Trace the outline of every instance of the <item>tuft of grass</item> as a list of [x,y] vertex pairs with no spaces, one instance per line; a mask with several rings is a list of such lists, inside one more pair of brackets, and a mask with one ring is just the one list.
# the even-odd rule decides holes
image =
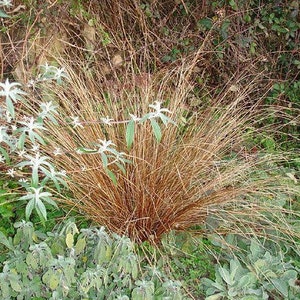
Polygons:
[[[257,116],[253,106],[246,106],[244,100],[256,84],[256,79],[234,94],[230,86],[226,86],[210,106],[204,102],[196,113],[191,112],[184,103],[192,87],[188,80],[198,58],[193,58],[165,73],[149,74],[149,78],[142,83],[135,79],[142,74],[128,70],[122,78],[116,76],[108,82],[101,69],[94,68],[89,72],[82,70],[80,66],[73,66],[68,69],[69,81],[66,86],[51,86],[51,94],[57,101],[59,126],[48,123],[48,144],[45,150],[53,159],[58,167],[65,170],[69,177],[69,186],[74,198],[65,197],[63,201],[77,210],[88,218],[120,234],[125,234],[138,242],[148,241],[159,242],[163,234],[173,229],[182,230],[204,223],[210,214],[229,209],[234,216],[231,220],[239,219],[243,223],[244,216],[237,207],[248,207],[247,214],[253,218],[252,227],[256,227],[255,214],[260,223],[262,209],[271,209],[259,199],[277,192],[283,186],[274,184],[277,176],[260,176],[258,170],[264,166],[272,169],[274,157],[250,153],[245,153],[244,136],[253,125],[262,116]],[[172,113],[171,117],[177,124],[161,125],[162,135],[161,143],[153,137],[151,123],[136,124],[133,146],[128,150],[125,138],[128,115],[143,116],[149,111],[149,104],[160,100]],[[109,165],[109,174],[100,155],[80,153],[75,150],[81,147],[91,148],[99,140],[111,140],[119,152],[124,152],[131,163],[126,165],[124,173],[113,165]],[[70,126],[71,117],[78,117],[80,126]],[[260,210],[251,209],[251,203],[256,203]],[[63,155],[53,155],[58,147]],[[103,118],[112,119],[108,124],[103,123]],[[45,92],[50,93],[49,89],[45,88]],[[63,65],[67,66],[66,60]]]

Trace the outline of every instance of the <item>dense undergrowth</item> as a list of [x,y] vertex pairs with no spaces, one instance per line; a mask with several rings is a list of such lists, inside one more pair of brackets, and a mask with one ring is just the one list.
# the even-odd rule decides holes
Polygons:
[[0,1],[0,98],[1,183],[0,194],[0,299],[299,299],[300,290],[299,231],[299,99],[300,95],[299,6],[297,1],[127,1],[16,1]]

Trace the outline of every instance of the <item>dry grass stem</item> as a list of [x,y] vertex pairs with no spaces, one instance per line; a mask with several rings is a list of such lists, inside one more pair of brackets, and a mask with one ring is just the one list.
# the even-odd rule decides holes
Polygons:
[[[114,232],[128,235],[133,239],[140,242],[146,240],[158,242],[163,234],[173,229],[181,230],[203,223],[214,207],[222,207],[227,203],[251,203],[251,197],[260,195],[272,185],[271,180],[265,179],[250,180],[258,166],[272,160],[259,157],[255,154],[244,155],[244,135],[255,119],[253,108],[242,105],[256,81],[251,82],[238,92],[232,93],[228,85],[212,105],[208,106],[203,102],[203,108],[189,117],[185,117],[188,112],[187,105],[185,100],[190,91],[189,77],[191,73],[187,62],[180,67],[176,67],[166,74],[158,73],[146,82],[145,86],[139,86],[139,82],[132,80],[137,75],[126,73],[126,78],[113,80],[116,86],[122,85],[122,88],[114,90],[112,86],[107,86],[105,75],[98,69],[93,69],[93,75],[88,75],[77,66],[67,69],[70,77],[67,86],[51,88],[59,106],[59,126],[48,124],[50,153],[58,167],[66,170],[69,177],[69,185],[74,197],[65,201],[87,217],[99,224],[105,225]],[[157,100],[164,102],[164,106],[172,111],[172,119],[177,122],[177,126],[170,124],[164,127],[162,140],[159,144],[153,136],[150,123],[137,124],[133,147],[128,151],[125,141],[126,122],[130,113],[140,117],[149,111],[149,105]],[[79,154],[76,150],[79,146],[90,147],[99,139],[114,141],[119,152],[125,152],[132,163],[126,165],[125,175],[112,165],[111,170],[117,175],[117,186],[109,177],[103,165],[99,154]],[[67,121],[72,116],[78,116],[84,127],[71,128]],[[115,124],[105,125],[99,120],[104,117],[112,118]],[[52,152],[55,148],[60,148],[66,155],[54,156]],[[258,212],[251,209],[246,212],[250,214]]]

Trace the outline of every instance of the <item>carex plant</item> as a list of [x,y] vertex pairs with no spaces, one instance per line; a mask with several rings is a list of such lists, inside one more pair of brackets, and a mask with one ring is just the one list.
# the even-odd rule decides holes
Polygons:
[[[20,107],[30,115],[36,115],[37,119],[27,117],[16,125],[17,148],[20,152],[27,143],[40,144],[38,153],[25,153],[26,160],[18,162],[17,167],[31,172],[31,183],[21,183],[28,192],[19,199],[26,201],[26,214],[28,219],[34,207],[45,220],[47,213],[43,203],[55,204],[52,191],[45,188],[49,184],[60,193],[63,185],[67,184],[72,196],[60,195],[59,200],[69,205],[89,219],[119,234],[125,234],[139,242],[147,240],[157,243],[163,234],[173,229],[184,230],[204,223],[207,217],[219,210],[224,218],[224,211],[231,211],[234,217],[230,218],[241,223],[245,219],[238,207],[247,207],[247,215],[251,217],[250,226],[255,227],[255,214],[259,223],[264,216],[263,209],[272,210],[271,200],[260,202],[261,197],[268,196],[268,200],[282,187],[274,176],[260,178],[260,168],[274,168],[273,157],[244,152],[244,137],[254,125],[256,116],[253,109],[244,105],[243,101],[253,87],[251,82],[236,94],[227,86],[213,103],[205,104],[196,112],[191,112],[184,102],[192,87],[187,81],[193,66],[189,61],[167,73],[160,72],[142,84],[134,80],[136,74],[128,73],[122,78],[116,76],[108,83],[100,69],[95,68],[90,72],[86,72],[78,65],[69,66],[65,60],[64,65],[67,71],[44,65],[44,74],[51,74],[51,80],[43,80],[39,77],[32,81],[27,97],[30,101]],[[259,209],[255,211],[250,209],[254,202]],[[272,220],[265,225],[272,227]]]
[[[173,229],[183,230],[195,225],[201,225],[211,214],[216,215],[216,206],[224,223],[224,212],[229,211],[231,221],[240,223],[241,209],[254,219],[254,202],[257,213],[257,221],[261,223],[265,215],[260,212],[265,209],[272,210],[270,203],[263,208],[265,201],[259,200],[267,194],[269,200],[281,189],[286,190],[286,185],[279,185],[270,170],[270,179],[267,172],[260,179],[261,168],[274,168],[273,157],[245,152],[244,136],[254,124],[257,117],[252,107],[248,107],[243,104],[255,81],[235,94],[227,86],[213,103],[205,104],[196,112],[190,111],[185,101],[192,87],[187,81],[194,61],[186,63],[165,74],[161,73],[150,77],[142,84],[134,80],[136,74],[127,73],[123,80],[116,76],[109,85],[100,69],[95,68],[90,74],[77,65],[68,68],[67,62],[62,62],[66,69],[45,65],[41,67],[40,74],[24,87],[7,79],[1,86],[0,94],[3,100],[1,107],[1,159],[6,176],[16,179],[20,186],[18,199],[25,204],[25,215],[29,220],[34,210],[43,222],[47,219],[47,205],[57,206],[58,201],[69,204],[85,216],[117,233],[129,235],[132,239],[140,242],[146,240],[158,242],[163,234]],[[66,197],[64,191],[67,186],[73,196]],[[268,226],[272,226],[272,222],[267,222]]]

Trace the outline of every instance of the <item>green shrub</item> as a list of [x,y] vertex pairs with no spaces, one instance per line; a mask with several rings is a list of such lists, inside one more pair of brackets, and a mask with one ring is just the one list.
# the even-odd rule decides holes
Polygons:
[[0,233],[0,242],[8,248],[7,259],[3,265],[3,269],[0,275],[0,298],[4,300],[9,299],[121,299],[183,299],[180,282],[169,280],[156,266],[143,263],[141,258],[134,251],[135,246],[127,237],[108,234],[104,228],[92,228],[78,230],[74,222],[69,219],[61,229],[48,234],[47,236],[35,231],[32,222],[20,222],[15,224],[17,232],[13,239],[7,239],[4,234]]
[[206,300],[230,299],[231,300],[243,300],[282,299],[287,299],[294,300],[299,299],[300,286],[296,283],[299,270],[291,261],[287,261],[285,255],[281,249],[277,251],[269,249],[268,250],[255,240],[253,238],[250,244],[246,247],[245,252],[236,253],[237,256],[231,255],[226,258],[226,262],[222,265],[220,264],[216,265],[215,281],[207,278],[200,279],[206,291]]

